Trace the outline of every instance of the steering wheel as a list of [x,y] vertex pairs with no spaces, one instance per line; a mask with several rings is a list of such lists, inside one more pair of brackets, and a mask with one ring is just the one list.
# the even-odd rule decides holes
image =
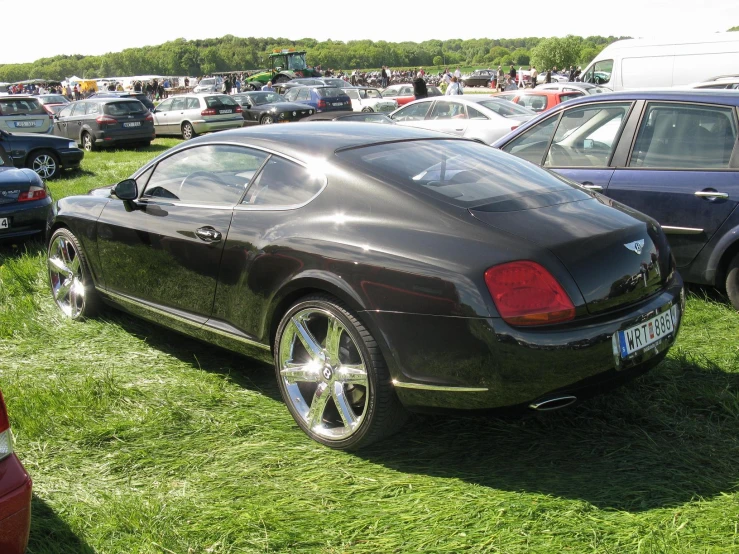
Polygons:
[[572,159],[570,154],[567,149],[558,144],[554,143],[550,147],[549,158],[552,166],[565,165],[563,166],[571,165]]

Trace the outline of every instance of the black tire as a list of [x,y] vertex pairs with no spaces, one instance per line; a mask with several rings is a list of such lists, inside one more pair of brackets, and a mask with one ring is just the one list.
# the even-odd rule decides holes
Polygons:
[[274,120],[273,116],[269,114],[264,114],[260,119],[260,125],[273,124]]
[[[312,439],[331,448],[342,450],[356,450],[379,440],[397,431],[407,421],[408,413],[397,398],[385,360],[374,338],[352,311],[337,299],[329,295],[319,294],[305,297],[293,305],[283,316],[276,334],[274,346],[275,371],[282,397],[299,427]],[[306,330],[321,353],[319,357],[312,355],[302,341],[296,321]],[[301,373],[294,383],[281,371],[283,367]],[[335,348],[330,347],[329,330],[332,323],[336,325]],[[320,370],[304,371],[317,359],[324,359]],[[310,414],[324,395],[328,395],[314,415]],[[354,371],[356,379],[345,378],[347,371]],[[346,423],[352,417],[357,417],[354,427]],[[344,410],[342,415],[339,399],[344,400]],[[313,380],[306,380],[305,375],[311,375]],[[336,358],[330,353],[336,351]]]
[[41,150],[32,153],[27,159],[27,167],[33,170],[44,180],[56,179],[61,173],[61,166],[58,156],[53,152],[49,150]]
[[739,254],[736,254],[728,266],[725,287],[730,301],[734,308],[739,312]]
[[193,138],[197,136],[197,134],[193,128],[191,123],[186,121],[182,123],[181,128],[181,134],[183,139],[188,140]]
[[366,107],[365,107],[360,111],[367,113],[371,113],[375,111],[370,107],[368,106]]
[[91,134],[86,131],[82,133],[81,138],[82,148],[87,152],[91,152],[96,150],[94,139]]
[[47,261],[50,287],[53,299],[62,313],[74,320],[78,320],[95,315],[99,311],[100,302],[99,295],[95,289],[86,257],[81,245],[73,233],[69,229],[59,228],[51,236],[47,250]]

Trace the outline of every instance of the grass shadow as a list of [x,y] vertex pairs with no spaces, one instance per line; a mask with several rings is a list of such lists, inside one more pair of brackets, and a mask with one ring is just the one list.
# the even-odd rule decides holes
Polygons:
[[62,171],[55,181],[59,182],[64,181],[70,181],[75,180],[81,177],[89,177],[97,175],[93,172],[85,169],[81,168],[76,168]]
[[53,510],[46,502],[34,494],[32,498],[32,510],[31,527],[27,554],[95,554],[95,550],[91,547],[70,528]]
[[686,358],[667,360],[647,375],[626,386],[566,410],[517,419],[430,416],[416,419],[393,438],[358,452],[358,456],[402,472],[462,480],[493,489],[542,494],[586,501],[601,508],[638,512],[655,508],[676,506],[702,497],[711,497],[738,489],[739,429],[739,374],[725,372],[709,364]]
[[0,267],[4,263],[6,259],[19,257],[27,254],[33,256],[46,252],[46,245],[42,240],[38,239],[21,238],[14,239],[6,239],[0,242]]

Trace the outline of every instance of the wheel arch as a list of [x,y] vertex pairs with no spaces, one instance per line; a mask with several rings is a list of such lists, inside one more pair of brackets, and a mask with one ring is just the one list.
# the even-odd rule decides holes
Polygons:
[[716,271],[715,282],[717,286],[723,289],[725,285],[728,268],[729,265],[735,256],[739,255],[739,229],[734,234],[734,241],[727,246],[721,255]]

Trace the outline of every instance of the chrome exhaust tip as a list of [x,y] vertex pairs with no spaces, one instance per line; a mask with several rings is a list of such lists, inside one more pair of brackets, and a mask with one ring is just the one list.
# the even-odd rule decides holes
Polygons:
[[538,411],[551,411],[564,408],[571,405],[577,401],[577,397],[569,395],[559,396],[549,398],[529,404],[530,409]]

